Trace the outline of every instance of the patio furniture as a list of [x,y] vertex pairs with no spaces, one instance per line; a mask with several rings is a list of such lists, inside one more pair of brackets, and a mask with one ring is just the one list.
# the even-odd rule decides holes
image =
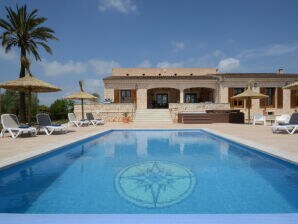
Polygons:
[[260,114],[255,114],[253,117],[253,125],[256,125],[258,123],[262,123],[260,124],[266,125],[266,117],[264,115]]
[[3,127],[3,128],[0,135],[3,138],[6,131],[10,133],[11,137],[15,139],[16,138],[21,134],[27,133],[33,136],[35,136],[37,132],[36,128],[28,126],[29,125],[21,125],[18,120],[17,116],[13,114],[2,114],[1,117],[1,123]]
[[69,121],[68,125],[71,124],[72,124],[77,127],[82,127],[80,126],[87,125],[85,126],[89,125],[89,121],[87,120],[77,120],[77,119],[74,113],[68,113],[68,117]]
[[39,126],[37,130],[40,131],[44,131],[47,135],[51,135],[54,131],[58,131],[66,133],[66,126],[64,125],[58,124],[54,124],[52,123],[49,115],[44,113],[41,113],[36,115],[36,119]]
[[279,116],[276,116],[275,121],[275,125],[282,124],[282,125],[285,124],[289,123],[289,121],[291,117],[289,114],[283,114]]
[[185,123],[192,124],[197,123],[195,124],[212,123],[244,123],[244,113],[240,112],[240,110],[207,110],[204,112],[182,112],[178,113],[178,123]]
[[293,113],[288,123],[287,124],[283,124],[273,125],[272,128],[272,132],[275,133],[279,132],[280,131],[287,132],[289,134],[294,134],[297,129],[298,131],[298,113],[296,112],[297,113]]
[[98,125],[102,125],[105,124],[104,120],[102,119],[95,119],[92,113],[91,112],[87,112],[89,113],[86,113],[87,120],[94,126]]

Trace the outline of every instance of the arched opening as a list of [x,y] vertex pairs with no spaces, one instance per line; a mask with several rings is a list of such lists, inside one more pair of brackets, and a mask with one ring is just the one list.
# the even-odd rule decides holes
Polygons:
[[215,102],[215,98],[214,89],[202,87],[198,87],[200,88],[189,88],[184,90],[184,103],[198,103],[211,102]]
[[177,89],[171,88],[155,88],[147,90],[147,107],[148,109],[159,108],[167,108],[169,107],[169,103],[179,103],[180,93],[181,92]]

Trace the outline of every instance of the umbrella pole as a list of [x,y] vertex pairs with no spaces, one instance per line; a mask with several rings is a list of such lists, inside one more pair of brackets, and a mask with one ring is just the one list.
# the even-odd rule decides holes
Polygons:
[[82,115],[82,119],[84,119],[84,107],[83,103],[84,103],[83,99],[81,99],[81,105]]
[[32,102],[31,97],[31,91],[29,88],[28,97],[28,124],[31,125],[31,100]]
[[[249,105],[248,108],[248,124],[250,124],[250,107],[251,105]],[[249,101],[250,99],[251,102],[250,97],[249,99],[246,100]],[[253,102],[249,103],[251,104]],[[247,103],[247,102],[246,101],[246,103]]]

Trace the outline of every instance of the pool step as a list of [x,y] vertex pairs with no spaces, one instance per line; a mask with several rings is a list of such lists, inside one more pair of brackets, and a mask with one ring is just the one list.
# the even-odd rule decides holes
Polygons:
[[171,115],[168,109],[148,109],[146,110],[137,110],[136,113],[134,121],[134,123],[158,123],[169,124],[173,123],[171,116]]

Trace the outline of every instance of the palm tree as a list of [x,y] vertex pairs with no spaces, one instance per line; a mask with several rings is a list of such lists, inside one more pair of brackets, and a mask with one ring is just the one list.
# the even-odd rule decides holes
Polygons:
[[[54,31],[47,27],[39,26],[47,20],[46,18],[42,17],[37,17],[38,10],[36,9],[29,13],[28,14],[26,5],[20,7],[16,6],[15,12],[11,7],[6,7],[6,20],[0,18],[0,26],[5,30],[0,37],[2,40],[2,46],[5,50],[6,53],[10,51],[12,47],[16,47],[20,49],[20,72],[19,76],[20,78],[25,76],[25,66],[22,61],[26,60],[27,55],[33,54],[35,59],[40,61],[41,59],[38,51],[38,47],[43,47],[47,53],[52,54],[52,50],[47,44],[48,40],[58,40],[54,35]],[[20,120],[25,121],[26,117],[25,92],[20,92],[20,96],[19,109]]]

